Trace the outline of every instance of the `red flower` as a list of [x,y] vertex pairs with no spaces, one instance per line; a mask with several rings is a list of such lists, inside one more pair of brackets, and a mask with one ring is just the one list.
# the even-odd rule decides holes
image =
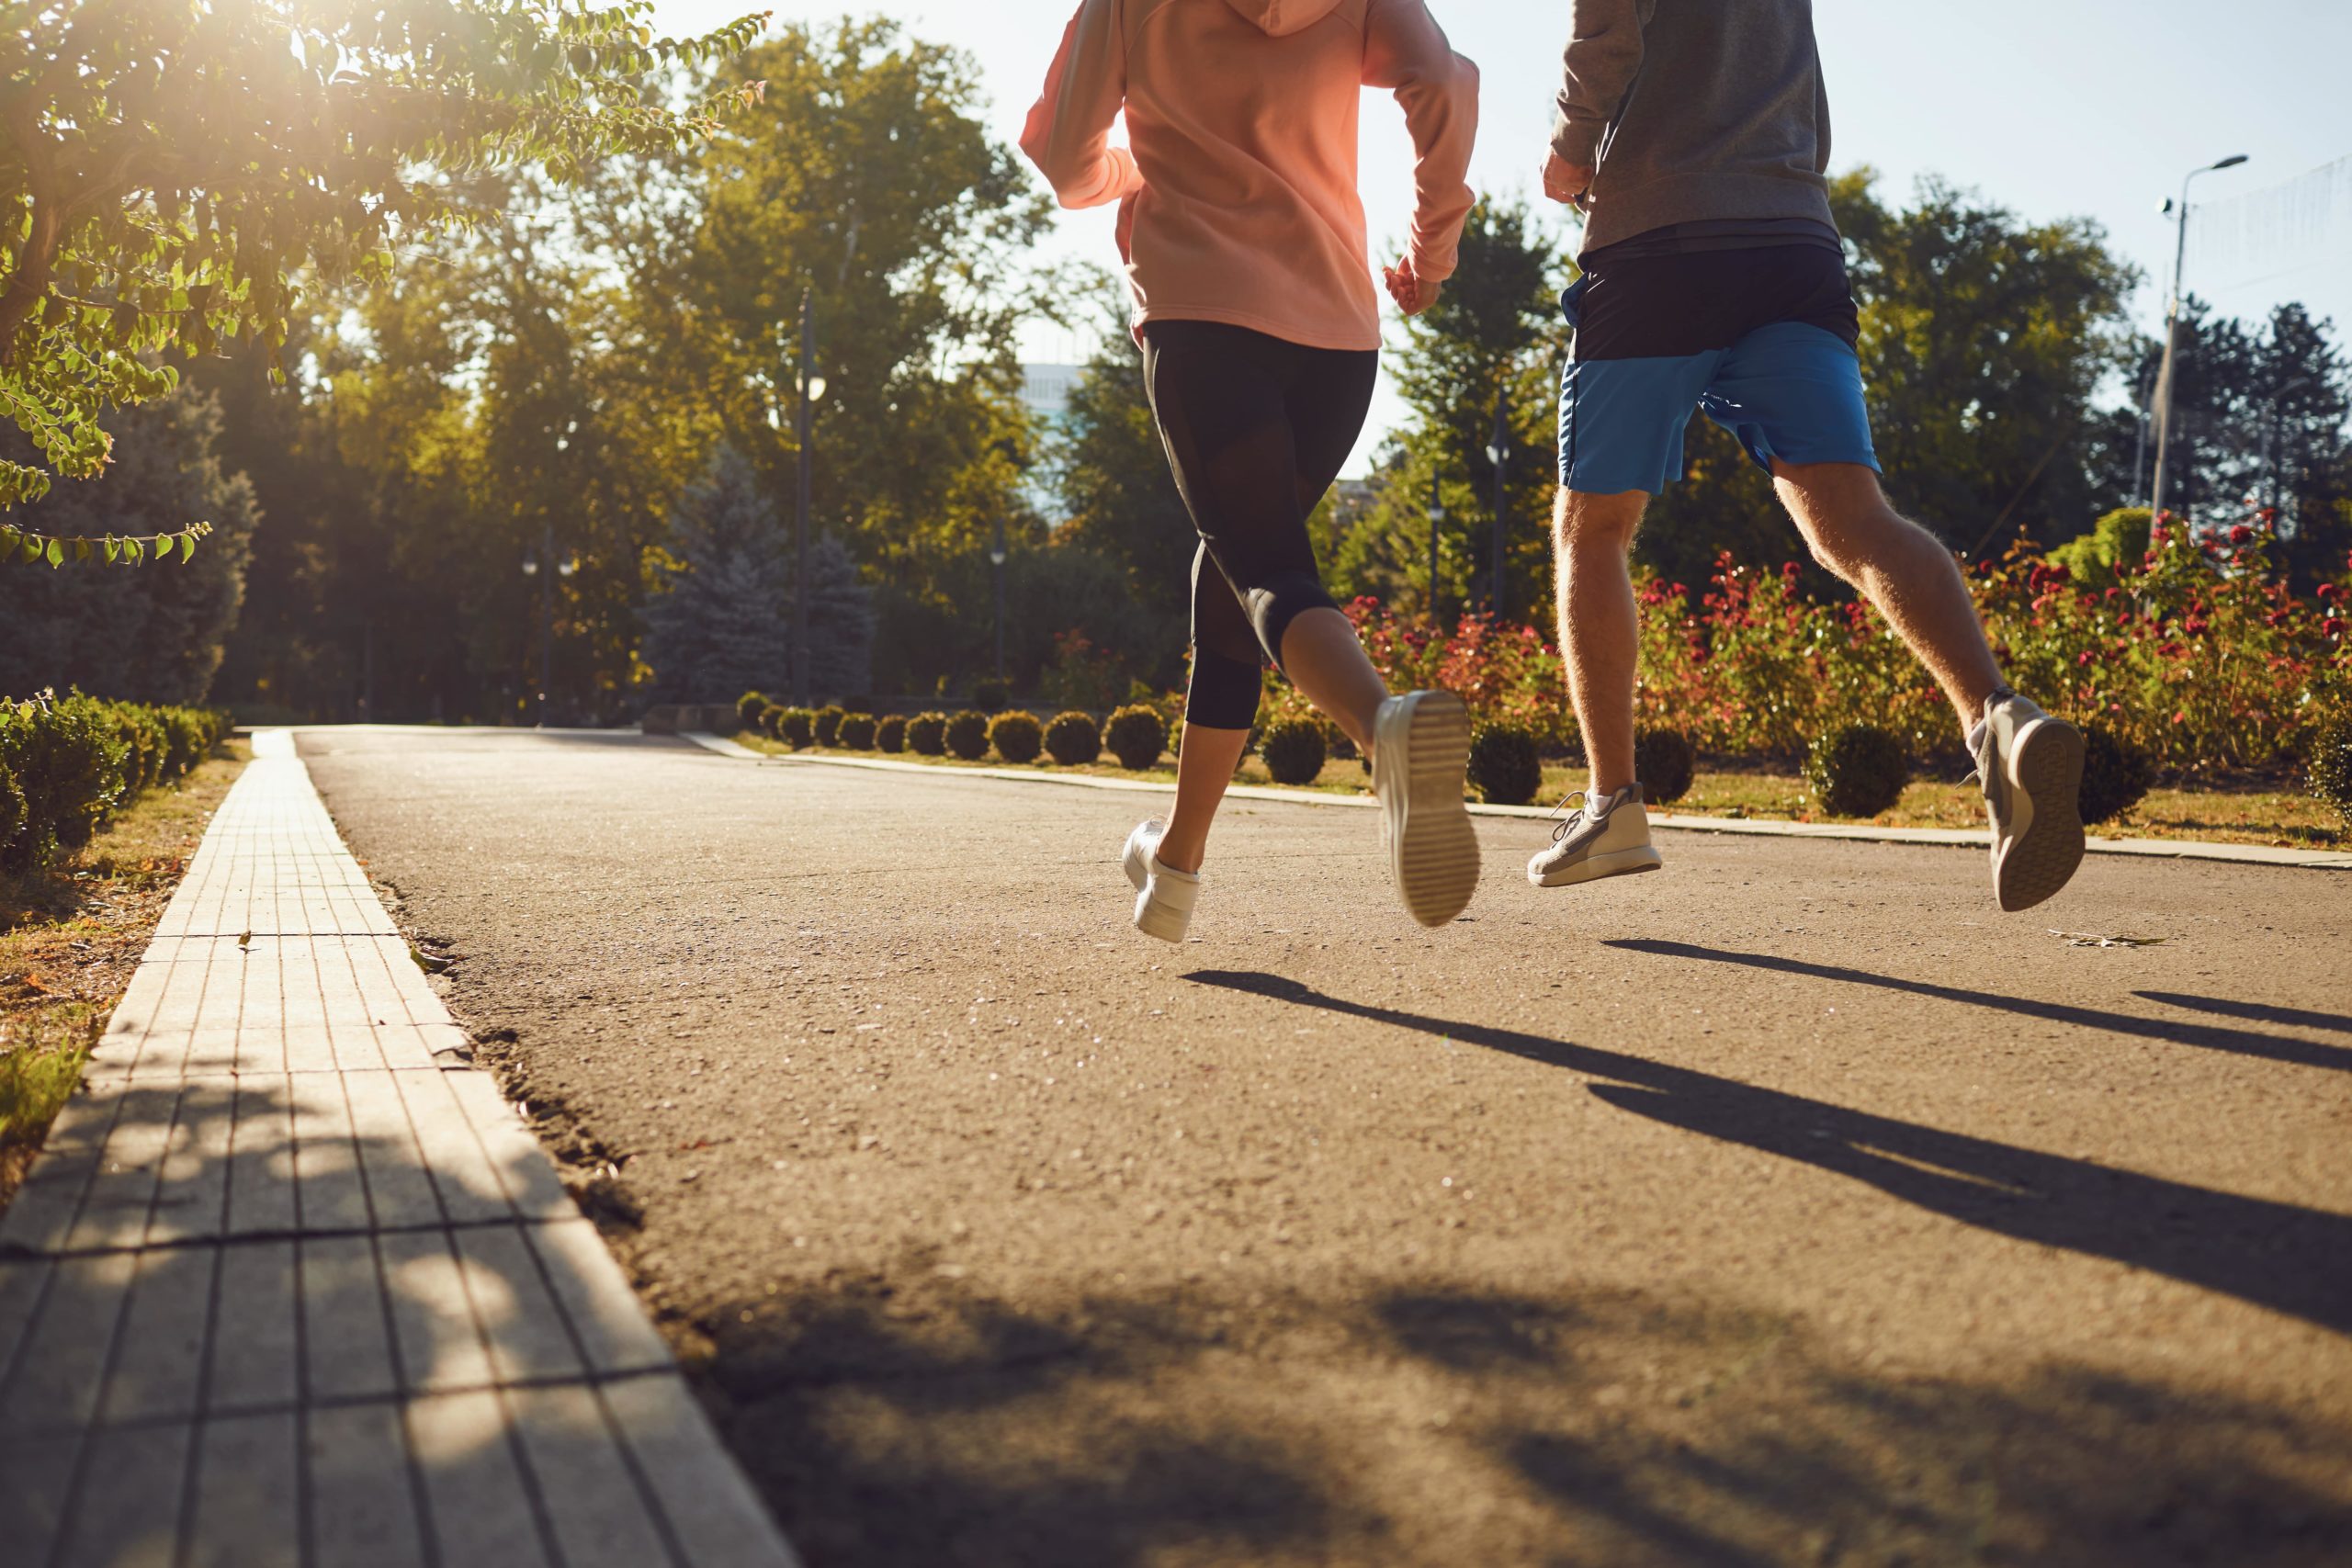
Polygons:
[[2191,637],[2201,637],[2208,628],[2209,623],[2201,617],[2192,616],[2184,621],[2183,631]]
[[2230,531],[2229,539],[2233,546],[2242,547],[2251,542],[2254,536],[2253,528],[2244,525],[2233,525]]
[[2078,655],[2078,665],[2088,666],[2094,662],[2094,654],[2086,649]]

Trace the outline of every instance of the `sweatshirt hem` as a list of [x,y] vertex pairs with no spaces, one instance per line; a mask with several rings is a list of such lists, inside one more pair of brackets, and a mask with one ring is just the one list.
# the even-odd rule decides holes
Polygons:
[[1142,326],[1152,321],[1198,321],[1241,327],[1304,347],[1341,352],[1377,352],[1384,347],[1376,328],[1368,340],[1360,336],[1322,333],[1270,317],[1226,307],[1168,305],[1139,309],[1133,317],[1132,329],[1140,343]]
[[1835,218],[1828,200],[1826,180],[1819,176],[1729,174],[1713,171],[1667,175],[1627,189],[1600,187],[1608,171],[1605,158],[1577,254],[1583,255],[1668,225],[1691,221],[1792,218],[1818,219],[1835,231]]

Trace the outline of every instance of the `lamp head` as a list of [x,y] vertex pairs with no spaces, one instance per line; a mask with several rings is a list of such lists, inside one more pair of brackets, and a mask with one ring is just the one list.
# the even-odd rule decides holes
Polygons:
[[2226,169],[2245,164],[2249,161],[2249,154],[2234,154],[2223,158],[2208,166],[2214,171]]
[[827,379],[822,376],[814,376],[808,381],[807,395],[811,402],[820,402],[824,400],[828,387]]

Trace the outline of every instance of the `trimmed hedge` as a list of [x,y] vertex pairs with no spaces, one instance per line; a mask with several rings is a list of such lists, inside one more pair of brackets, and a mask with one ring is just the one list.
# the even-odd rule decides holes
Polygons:
[[1043,749],[1044,728],[1033,714],[1020,710],[1012,710],[998,715],[989,721],[987,732],[989,743],[1002,760],[1018,765],[1035,761]]
[[114,703],[76,695],[60,699],[47,694],[23,702],[0,700],[0,866],[17,873],[46,867],[62,854],[85,845],[116,809],[144,791],[185,777],[231,732],[232,720],[220,711]]
[[773,735],[796,750],[805,749],[814,744],[816,713],[805,707],[787,707],[775,711]]
[[870,713],[852,712],[844,715],[836,727],[837,744],[843,749],[858,750],[874,750],[877,734],[877,722]]
[[2101,724],[2094,723],[2085,726],[2085,763],[2078,797],[2081,820],[2089,825],[2102,824],[2122,815],[2143,798],[2154,782],[2154,771],[2151,758],[2135,743]]
[[829,705],[815,711],[812,716],[812,729],[816,745],[830,748],[839,745],[839,727],[847,714],[840,705]]
[[960,760],[978,761],[985,756],[989,749],[989,716],[971,708],[957,712],[946,721],[944,740],[947,750]]
[[1849,723],[1832,728],[1816,740],[1805,759],[1804,773],[1822,807],[1836,818],[1873,818],[1894,807],[1909,780],[1909,758],[1901,739],[1890,730],[1868,724]]
[[875,741],[876,749],[886,754],[899,754],[907,749],[909,722],[904,716],[895,715],[881,718],[876,725]]
[[1155,708],[1139,704],[1122,707],[1112,714],[1103,735],[1104,743],[1118,760],[1121,766],[1131,771],[1141,771],[1154,766],[1169,746],[1169,723]]
[[1542,761],[1539,744],[1532,730],[1517,723],[1500,722],[1479,725],[1470,739],[1466,779],[1485,804],[1523,806],[1533,801],[1542,786]]
[[1057,763],[1066,766],[1082,766],[1096,762],[1102,750],[1102,732],[1091,716],[1083,712],[1070,711],[1060,714],[1046,726],[1044,735],[1044,747]]
[[1274,783],[1295,786],[1311,783],[1319,775],[1329,754],[1321,722],[1311,718],[1278,720],[1266,728],[1259,750]]
[[1642,731],[1637,737],[1635,747],[1635,777],[1643,787],[1643,799],[1646,804],[1663,806],[1683,798],[1692,784],[1695,769],[1695,754],[1690,740],[1678,731],[1661,729]]
[[765,694],[755,691],[743,693],[737,702],[736,710],[741,726],[745,729],[757,730],[764,728],[763,720],[765,710],[774,705]]
[[2335,807],[2348,829],[2352,829],[2352,708],[2334,714],[2318,727],[2312,742],[2307,765],[2312,792],[2316,797]]
[[934,711],[920,714],[908,722],[905,734],[907,747],[918,755],[938,757],[946,754],[945,733],[948,723],[947,716]]

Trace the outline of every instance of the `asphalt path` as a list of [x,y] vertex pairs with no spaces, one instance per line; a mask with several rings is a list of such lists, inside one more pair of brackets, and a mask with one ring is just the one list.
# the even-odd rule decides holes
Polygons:
[[1666,874],[1544,893],[1520,874],[1541,823],[1481,821],[1488,879],[1463,921],[1423,932],[1386,893],[1371,812],[1244,801],[1219,824],[1193,942],[1169,948],[1133,932],[1117,853],[1141,797],[1023,783],[729,761],[672,739],[357,728],[306,732],[300,747],[340,826],[423,947],[456,960],[436,982],[570,1168],[752,1476],[812,1567],[1385,1564],[2342,1564],[2352,1561],[2352,878],[2337,873],[2098,856],[2042,910],[2000,916],[1976,851],[1665,834]]

